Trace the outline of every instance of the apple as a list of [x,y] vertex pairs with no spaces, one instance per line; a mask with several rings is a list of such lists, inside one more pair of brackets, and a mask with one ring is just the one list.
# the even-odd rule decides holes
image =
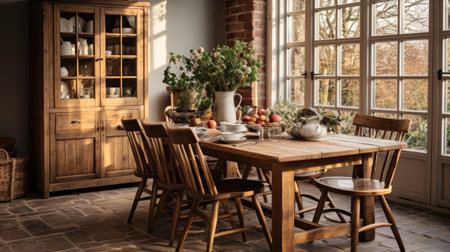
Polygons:
[[259,109],[258,111],[258,115],[264,115],[266,112],[266,110],[264,109]]
[[260,114],[259,120],[261,121],[265,121],[266,119],[266,117],[263,113],[261,116]]
[[247,122],[251,120],[250,116],[246,115],[242,117],[242,121]]
[[191,121],[191,126],[197,126],[201,124],[201,122],[202,122],[200,118],[192,118]]
[[280,117],[282,116],[278,116],[280,115],[274,113],[274,114],[271,115],[270,118],[272,122],[280,122],[282,118]]
[[217,124],[215,120],[209,120],[207,123],[208,128],[215,129],[217,126]]

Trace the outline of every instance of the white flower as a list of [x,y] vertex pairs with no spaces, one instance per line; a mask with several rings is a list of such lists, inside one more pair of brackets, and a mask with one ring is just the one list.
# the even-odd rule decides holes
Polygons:
[[216,59],[220,54],[220,52],[214,52],[213,55]]
[[250,74],[251,72],[251,68],[249,67],[247,67],[245,71],[246,74]]
[[177,64],[179,62],[178,58],[174,58],[173,60],[174,64]]
[[192,52],[192,56],[193,54],[194,56],[198,54],[197,50],[193,50]]
[[203,47],[199,47],[198,50],[199,53],[203,53],[204,52],[204,48]]

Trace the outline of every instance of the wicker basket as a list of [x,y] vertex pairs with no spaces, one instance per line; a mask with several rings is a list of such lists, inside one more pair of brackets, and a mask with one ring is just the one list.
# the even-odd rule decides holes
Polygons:
[[12,201],[14,197],[14,189],[13,191],[14,186],[15,168],[16,164],[16,160],[14,159],[9,159],[9,155],[8,154],[5,150],[1,149],[0,150],[0,202],[5,201]]
[[29,192],[30,183],[29,168],[29,161],[30,159],[27,155],[26,157],[22,157],[12,158],[11,159],[15,160],[15,178],[14,182],[13,195],[14,199],[19,197],[23,197],[25,195]]

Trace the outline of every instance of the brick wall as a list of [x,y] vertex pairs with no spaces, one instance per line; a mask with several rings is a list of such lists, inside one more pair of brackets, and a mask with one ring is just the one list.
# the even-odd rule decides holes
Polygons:
[[[253,87],[257,86],[257,102],[258,106],[265,107],[266,101],[266,77],[265,73],[266,69],[265,65],[266,55],[266,0],[225,0],[226,8],[225,20],[226,28],[226,43],[229,45],[233,45],[233,40],[239,40],[247,42],[253,41],[254,48],[258,56],[262,59],[263,63],[261,69],[260,81],[255,85]],[[250,105],[255,104],[255,92],[252,92],[252,87],[248,87],[237,90],[243,95],[243,105]]]

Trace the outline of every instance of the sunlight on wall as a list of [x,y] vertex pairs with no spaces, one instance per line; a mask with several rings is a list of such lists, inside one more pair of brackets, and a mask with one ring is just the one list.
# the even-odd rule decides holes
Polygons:
[[167,37],[166,32],[167,28],[166,15],[167,10],[166,9],[167,1],[162,1],[151,6],[150,13],[151,18],[150,37],[151,35],[150,44],[151,59],[150,68],[151,71],[155,70],[166,65],[167,49],[166,45],[167,43]]

